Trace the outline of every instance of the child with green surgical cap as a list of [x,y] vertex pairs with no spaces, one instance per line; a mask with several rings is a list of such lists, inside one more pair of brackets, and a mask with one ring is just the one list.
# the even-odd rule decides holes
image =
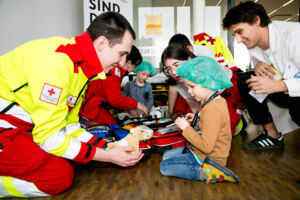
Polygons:
[[[188,93],[198,101],[203,103],[200,109],[195,115],[190,113],[183,117],[178,117],[175,121],[176,126],[182,130],[182,134],[189,143],[188,147],[181,147],[164,152],[163,159],[160,164],[160,170],[163,175],[177,177],[194,180],[200,180],[208,182],[220,182],[227,181],[239,183],[238,177],[231,171],[225,167],[227,162],[231,145],[232,134],[231,133],[229,113],[225,99],[219,95],[218,90],[228,88],[232,86],[231,82],[225,72],[215,60],[211,58],[203,56],[199,56],[184,62],[177,68],[177,74],[184,79],[184,81],[188,88]],[[200,118],[199,122],[200,132],[196,132],[190,124],[190,122],[194,123],[199,116]],[[186,120],[191,117],[191,120]]]
[[139,102],[143,104],[147,107],[148,111],[149,114],[150,112],[154,102],[152,91],[152,87],[150,83],[146,82],[147,78],[150,76],[154,76],[155,74],[155,70],[151,63],[150,63],[146,61],[142,61],[134,70],[134,71],[137,75],[136,79],[128,82],[125,86],[123,91],[123,95],[133,98],[134,98]]

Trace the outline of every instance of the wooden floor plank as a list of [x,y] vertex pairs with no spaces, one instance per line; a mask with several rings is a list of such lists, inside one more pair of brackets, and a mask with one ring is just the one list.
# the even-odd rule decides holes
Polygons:
[[183,180],[178,178],[162,176],[159,171],[159,166],[161,159],[161,155],[155,152],[151,152],[150,158],[139,163],[135,166],[130,168],[123,168],[112,165],[101,167],[95,162],[85,165],[78,165],[75,169],[75,178],[72,187],[62,194],[53,197],[39,198],[35,198],[35,200],[75,200],[79,199],[138,200],[150,200],[165,199],[180,200],[184,199],[227,200],[241,199],[245,200],[260,199],[269,200],[280,199],[300,199],[300,184],[296,184],[296,180],[300,178],[300,129],[284,135],[285,142],[285,146],[284,150],[273,150],[255,151],[243,150],[240,145],[256,136],[249,134],[241,134],[234,137],[232,142],[232,146],[228,163],[228,167],[238,175],[241,181],[239,184],[227,183],[208,184],[198,181]]

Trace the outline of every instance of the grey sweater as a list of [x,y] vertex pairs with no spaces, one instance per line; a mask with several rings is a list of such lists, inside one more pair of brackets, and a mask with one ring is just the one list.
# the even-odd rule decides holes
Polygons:
[[123,90],[123,95],[128,96],[126,97],[134,98],[139,102],[144,104],[147,107],[149,114],[150,112],[154,102],[152,91],[152,87],[150,83],[146,82],[145,81],[145,86],[139,86],[136,84],[135,86],[136,81],[134,80],[127,82]]

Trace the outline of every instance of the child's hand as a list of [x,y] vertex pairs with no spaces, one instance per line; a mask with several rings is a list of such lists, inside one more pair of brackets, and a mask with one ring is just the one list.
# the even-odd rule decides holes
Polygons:
[[176,126],[180,128],[182,130],[183,130],[188,126],[190,125],[188,121],[187,121],[185,117],[178,117],[175,121]]
[[190,124],[193,120],[194,116],[194,114],[193,113],[188,113],[188,115],[187,113],[185,117]]

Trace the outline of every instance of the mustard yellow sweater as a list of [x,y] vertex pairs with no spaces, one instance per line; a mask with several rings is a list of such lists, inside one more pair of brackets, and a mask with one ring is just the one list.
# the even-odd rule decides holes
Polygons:
[[231,145],[232,136],[231,134],[229,113],[225,99],[221,97],[219,97],[206,104],[200,112],[200,130],[201,134],[199,134],[190,126],[186,127],[183,131],[183,136],[195,147],[191,149],[203,160],[204,160],[206,156],[209,156],[220,164],[226,167],[227,160],[229,153]]

